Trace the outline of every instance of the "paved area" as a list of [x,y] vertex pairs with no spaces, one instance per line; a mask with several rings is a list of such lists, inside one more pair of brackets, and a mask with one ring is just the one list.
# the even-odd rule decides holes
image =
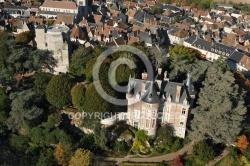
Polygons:
[[123,158],[113,158],[107,157],[109,158],[101,157],[97,157],[94,159],[101,161],[116,161],[116,164],[118,164],[125,161],[140,162],[156,162],[169,161],[173,160],[176,156],[180,155],[191,154],[192,152],[193,146],[193,142],[190,142],[190,143],[184,146],[183,148],[176,152],[167,154],[165,155],[155,157],[137,158],[131,158],[128,156],[127,156]]

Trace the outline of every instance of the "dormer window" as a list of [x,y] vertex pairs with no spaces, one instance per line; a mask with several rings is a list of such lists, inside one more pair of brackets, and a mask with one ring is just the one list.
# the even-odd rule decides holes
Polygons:
[[218,51],[216,48],[215,50],[216,54]]
[[225,52],[222,52],[222,55],[225,55]]
[[229,53],[226,53],[226,56],[229,56]]
[[214,48],[211,48],[211,51],[214,51]]
[[182,108],[182,115],[185,115],[186,113],[186,108]]
[[198,45],[198,48],[201,48],[201,45]]

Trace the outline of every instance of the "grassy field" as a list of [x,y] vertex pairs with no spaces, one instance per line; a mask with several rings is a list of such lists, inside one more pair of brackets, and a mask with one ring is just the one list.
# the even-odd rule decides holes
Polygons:
[[[231,0],[233,3],[238,3],[243,2],[241,3],[246,3],[250,4],[250,0]],[[214,0],[215,2],[222,3],[224,2],[224,0],[218,0]],[[227,2],[231,1],[229,0],[225,0]]]

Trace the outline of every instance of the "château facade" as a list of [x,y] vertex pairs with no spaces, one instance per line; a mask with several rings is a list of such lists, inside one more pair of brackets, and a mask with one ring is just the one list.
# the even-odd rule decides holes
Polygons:
[[127,123],[132,126],[139,129],[144,130],[151,136],[154,137],[159,123],[167,124],[166,123],[173,125],[174,130],[174,134],[179,137],[184,138],[185,136],[187,120],[188,120],[189,111],[192,106],[195,96],[196,92],[193,85],[192,79],[190,74],[187,75],[187,79],[182,83],[171,82],[167,77],[167,73],[162,73],[162,69],[158,69],[158,73],[155,79],[151,81],[147,79],[147,73],[142,73],[142,79],[129,78],[128,89],[126,96],[128,101],[127,116]]

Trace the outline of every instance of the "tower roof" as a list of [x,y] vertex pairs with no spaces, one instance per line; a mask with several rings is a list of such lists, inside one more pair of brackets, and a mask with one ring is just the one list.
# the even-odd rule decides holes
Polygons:
[[188,72],[186,81],[185,85],[186,84],[189,94],[190,95],[194,95],[196,92],[194,88],[193,82],[192,79],[191,74],[192,73]]
[[145,90],[146,90],[145,94],[143,95],[141,100],[147,103],[153,104],[155,103],[159,103],[160,101],[159,97],[158,96],[155,82],[151,81],[147,81],[145,86]]

